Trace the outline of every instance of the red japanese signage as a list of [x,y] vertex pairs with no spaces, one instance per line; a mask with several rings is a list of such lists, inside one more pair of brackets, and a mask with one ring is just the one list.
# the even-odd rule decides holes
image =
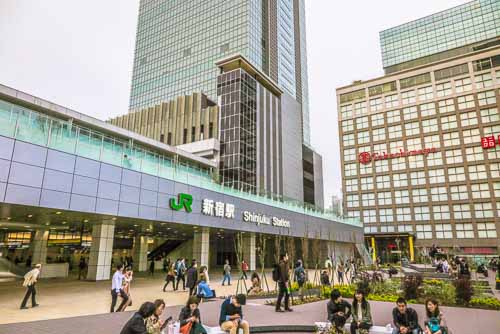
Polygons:
[[[494,135],[489,136],[483,137],[481,139],[481,145],[483,149],[486,149],[495,148],[497,144],[497,141]],[[498,145],[500,145],[500,134],[498,137]]]
[[428,154],[437,152],[439,150],[436,148],[424,148],[424,149],[405,151],[402,149],[396,153],[389,153],[385,152],[381,153],[361,152],[358,156],[358,161],[363,164],[368,164],[373,161],[384,160],[395,158],[405,157],[409,156],[422,155],[427,156]]

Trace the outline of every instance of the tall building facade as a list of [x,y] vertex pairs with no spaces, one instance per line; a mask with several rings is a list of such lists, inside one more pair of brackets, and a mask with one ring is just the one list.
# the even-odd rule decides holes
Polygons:
[[[405,56],[407,43],[413,43],[409,39],[399,47],[398,64],[389,62],[386,53],[383,65],[396,66],[414,61],[414,66],[367,81],[358,81],[351,85],[337,89],[344,201],[347,215],[361,217],[369,245],[377,255],[388,261],[394,254],[395,242],[410,259],[415,257],[413,245],[426,248],[434,244],[457,253],[496,254],[500,248],[500,114],[500,33],[493,40],[485,33],[483,44],[465,35],[464,40],[473,41],[473,47],[467,46],[443,59],[424,54]],[[471,9],[498,8],[499,1],[476,1],[458,8]],[[453,8],[450,13],[445,12],[435,16],[434,27],[449,23],[448,17],[459,9]],[[418,20],[410,23],[410,27],[420,27]],[[424,47],[418,43],[412,45],[416,51]],[[413,36],[416,32],[410,29],[406,36]],[[450,50],[436,49],[442,55]],[[475,31],[487,29],[480,26]]]
[[130,101],[130,110],[137,110],[195,92],[202,92],[215,101],[217,94],[217,61],[233,54],[241,54],[260,70],[268,75],[285,91],[301,104],[302,134],[305,143],[309,143],[310,136],[309,125],[309,111],[305,33],[305,13],[303,0],[210,0],[203,1],[187,0],[141,0],[140,4]]

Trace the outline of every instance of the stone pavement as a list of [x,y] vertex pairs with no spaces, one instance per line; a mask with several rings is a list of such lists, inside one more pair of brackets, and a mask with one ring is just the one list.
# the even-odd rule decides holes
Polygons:
[[[122,327],[131,316],[133,312],[105,314],[50,320],[0,325],[0,334],[30,334],[34,333],[47,334],[51,333],[66,334],[119,333]],[[264,305],[264,300],[249,300],[244,309],[244,316],[253,326],[280,325],[310,325],[317,321],[324,321],[327,315],[326,310],[326,301],[308,304],[294,307],[294,313],[274,313],[272,307]],[[500,333],[500,312],[492,311],[446,307],[442,308],[453,334],[493,334]],[[391,311],[394,306],[394,303],[378,302],[370,302],[374,321],[378,325],[385,325],[391,322]],[[220,300],[203,303],[200,307],[203,324],[216,327],[219,314]],[[172,315],[175,319],[180,311],[180,306],[167,307],[163,317],[165,318]],[[419,315],[420,322],[423,323],[424,315],[423,305],[413,305]]]

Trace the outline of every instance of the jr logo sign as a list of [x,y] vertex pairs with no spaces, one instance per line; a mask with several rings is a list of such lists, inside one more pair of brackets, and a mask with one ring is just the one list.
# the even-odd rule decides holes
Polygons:
[[180,211],[183,207],[187,213],[189,213],[193,211],[192,210],[191,206],[193,201],[192,195],[183,193],[179,193],[177,203],[175,198],[171,198],[170,201],[170,206],[173,210]]

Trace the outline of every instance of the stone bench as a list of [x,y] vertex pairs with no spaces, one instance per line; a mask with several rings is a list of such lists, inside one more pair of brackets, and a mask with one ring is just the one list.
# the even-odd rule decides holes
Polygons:
[[[375,326],[375,325],[370,328],[369,333],[370,334],[392,334],[392,326],[388,325],[389,326]],[[331,325],[330,323],[326,322],[315,322],[316,329],[317,328],[321,330],[325,330],[328,329]],[[349,333],[350,331],[350,323],[346,323],[345,328]]]

